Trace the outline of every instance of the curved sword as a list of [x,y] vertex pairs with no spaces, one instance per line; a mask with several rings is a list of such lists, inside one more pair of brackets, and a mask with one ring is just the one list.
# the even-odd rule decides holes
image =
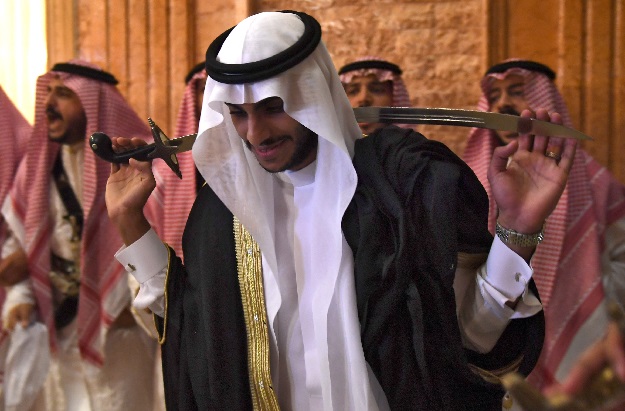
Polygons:
[[[427,124],[482,128],[505,131],[510,131],[523,134],[527,133],[585,140],[593,139],[577,130],[553,123],[530,118],[523,118],[513,115],[469,110],[442,108],[382,107],[360,107],[353,109],[357,122],[413,124]],[[176,154],[190,150],[196,138],[197,134],[191,134],[170,140],[152,120],[148,118],[155,143],[120,153],[115,153],[112,148],[111,140],[106,134],[99,132],[94,133],[90,138],[90,145],[95,154],[106,161],[116,163],[125,163],[131,158],[146,161],[157,158],[162,158],[178,176],[182,178]]]

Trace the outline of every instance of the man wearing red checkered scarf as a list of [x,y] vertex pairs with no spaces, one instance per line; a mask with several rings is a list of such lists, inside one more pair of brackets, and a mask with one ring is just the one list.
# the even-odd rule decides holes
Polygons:
[[[532,259],[535,280],[541,297],[546,319],[546,335],[544,347],[538,364],[529,378],[536,386],[543,387],[566,376],[576,357],[603,335],[607,322],[605,307],[606,297],[623,303],[625,298],[625,188],[609,172],[582,149],[578,149],[566,188],[556,208],[546,222],[544,241],[537,249]],[[490,68],[481,82],[482,94],[478,107],[481,111],[491,111],[517,115],[525,108],[542,108],[560,113],[565,125],[573,126],[567,108],[554,83],[555,73],[549,68],[539,63],[523,60],[510,60]],[[509,142],[516,135],[482,129],[473,129],[470,133],[463,159],[471,166],[486,189],[490,198],[489,229],[493,232],[498,211],[491,195],[491,188],[487,178],[487,168],[495,147]]]
[[[32,127],[13,104],[0,86],[0,131],[1,139],[4,145],[2,160],[0,163],[0,200],[4,200],[9,190],[19,163],[24,154],[26,148],[26,144],[32,131]],[[0,241],[5,238],[1,236]]]
[[47,409],[93,410],[151,409],[153,398],[153,369],[156,344],[135,321],[130,311],[131,293],[127,273],[112,257],[122,243],[115,229],[108,220],[104,196],[110,164],[96,158],[89,146],[88,136],[99,130],[112,136],[129,135],[146,138],[150,135],[147,125],[135,113],[115,87],[117,80],[111,75],[90,64],[80,61],[56,64],[51,71],[39,77],[37,82],[34,130],[28,144],[24,159],[3,209],[3,214],[16,241],[15,252],[23,251],[27,254],[29,278],[10,289],[3,318],[13,327],[17,321],[25,325],[34,318],[46,325],[50,338],[50,347],[53,359],[46,387]]
[[[0,163],[0,201],[3,201],[8,193],[10,188],[19,164],[26,148],[26,144],[32,131],[32,127],[12,102],[0,86],[0,137],[5,146],[2,160]],[[7,259],[2,258],[0,265],[0,285],[6,285],[5,281],[13,281],[5,276],[13,275],[12,268],[20,262]],[[0,244],[3,242],[6,234],[6,226],[3,220],[0,220]],[[0,344],[4,343],[7,335],[0,323]],[[5,292],[4,288],[0,288],[0,307],[4,304]],[[18,260],[24,256],[17,256]],[[3,379],[0,374],[0,381]]]
[[[2,142],[5,146],[0,167],[0,201],[3,201],[8,193],[15,176],[19,164],[26,150],[28,138],[32,132],[32,127],[13,104],[0,86],[0,134]],[[3,259],[7,256],[3,256],[0,266],[0,285],[6,285],[14,281],[12,269],[17,263],[8,259]],[[6,235],[6,226],[3,220],[0,226],[0,244],[3,243]],[[3,290],[0,291],[4,297]]]

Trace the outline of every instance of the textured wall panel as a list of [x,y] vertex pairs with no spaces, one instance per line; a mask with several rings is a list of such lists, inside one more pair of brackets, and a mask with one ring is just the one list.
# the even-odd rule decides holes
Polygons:
[[[178,51],[170,49],[169,36],[169,17],[167,0],[149,0],[148,28],[149,66],[148,83],[148,115],[167,133],[173,127],[169,127],[169,110],[170,104],[169,97],[169,53]],[[184,50],[180,52],[184,55]]]
[[609,136],[609,141],[611,142],[610,163],[614,172],[621,182],[625,182],[625,165],[623,159],[623,153],[625,153],[625,0],[617,0],[614,12],[614,21],[615,37],[613,57],[614,64],[613,79],[611,113],[613,120]]
[[147,0],[128,0],[128,14],[126,17],[129,22],[128,37],[127,39],[129,52],[127,58],[129,60],[128,73],[128,93],[126,97],[139,115],[143,117],[147,116],[148,106],[148,95],[147,78],[149,70],[148,50],[147,17],[149,4]]
[[[345,0],[301,1],[264,0],[255,2],[259,11],[290,9],[294,8],[311,14],[321,22],[324,40],[337,68],[350,61],[364,55],[376,55],[400,65],[404,72],[403,77],[409,90],[413,104],[426,107],[474,108],[479,97],[478,81],[486,66],[485,48],[486,40],[486,23],[485,2],[480,0],[450,1],[349,1]],[[441,140],[459,154],[463,149],[469,129],[434,126],[419,126],[418,130],[430,138]]]
[[77,47],[77,18],[74,7],[73,2],[64,0],[47,0],[46,5],[46,28],[48,40],[48,68],[57,62],[64,62],[76,57]]
[[[190,2],[175,0],[169,0],[169,49],[168,62],[170,67],[167,85],[168,92],[170,96],[169,122],[171,133],[174,130],[178,106],[182,98],[184,88],[180,86],[184,84],[184,78],[190,68],[196,64],[193,51],[194,43],[193,39],[194,33],[194,21],[192,3]],[[177,52],[182,50],[182,54]]]

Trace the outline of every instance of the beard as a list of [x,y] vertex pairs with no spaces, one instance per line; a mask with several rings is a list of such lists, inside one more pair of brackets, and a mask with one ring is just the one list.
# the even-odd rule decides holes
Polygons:
[[[301,138],[296,139],[289,135],[269,138],[262,144],[269,145],[280,140],[290,140],[295,141],[295,149],[290,159],[280,168],[276,170],[270,170],[266,168],[259,162],[259,165],[266,171],[273,174],[274,173],[283,172],[287,170],[290,170],[296,167],[309,157],[312,152],[317,150],[318,144],[318,135],[309,129],[302,126],[304,131]],[[248,149],[253,152],[251,144],[245,140],[245,144]]]
[[48,127],[48,141],[60,144],[66,144],[71,145],[84,139],[86,131],[86,118],[83,113],[82,117],[78,118],[74,118],[70,121],[57,111],[50,107],[45,110],[47,124],[50,128],[50,123],[54,123],[56,121],[60,121],[63,125],[62,127],[56,126],[56,128],[61,129],[57,132],[51,132]]
[[48,135],[48,141],[59,144],[69,144],[70,142],[70,136],[67,132],[62,135],[58,136],[53,136],[49,134]]
[[304,161],[312,152],[317,150],[318,144],[318,137],[315,133],[310,130],[306,129],[307,134],[305,138],[299,140],[296,144],[296,149],[288,163],[279,171],[282,171],[292,169]]

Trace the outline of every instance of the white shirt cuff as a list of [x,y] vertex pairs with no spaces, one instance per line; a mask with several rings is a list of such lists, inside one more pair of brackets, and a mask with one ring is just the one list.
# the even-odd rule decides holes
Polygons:
[[[505,245],[499,238],[495,237],[486,263],[478,271],[478,285],[486,300],[491,300],[491,304],[496,303],[510,319],[530,317],[540,311],[542,306],[538,299],[528,288],[529,283],[533,275],[533,269],[527,264],[525,260]],[[505,304],[510,301],[515,302],[519,297],[521,297],[514,310]]]
[[509,248],[497,237],[495,237],[485,266],[486,270],[484,274],[482,269],[480,273],[484,280],[502,294],[507,300],[514,301],[520,296],[526,293],[529,282],[533,276],[533,271],[523,258]]
[[157,315],[164,317],[165,301],[164,295],[165,284],[169,259],[169,251],[152,229],[137,241],[128,246],[124,246],[116,253],[115,257],[140,284],[139,290],[132,305],[138,309],[143,309],[147,308]]
[[119,251],[115,254],[115,258],[122,264],[127,271],[133,275],[141,285],[157,274],[168,264],[168,250],[164,244],[152,228],[138,240],[128,246],[122,246]]

